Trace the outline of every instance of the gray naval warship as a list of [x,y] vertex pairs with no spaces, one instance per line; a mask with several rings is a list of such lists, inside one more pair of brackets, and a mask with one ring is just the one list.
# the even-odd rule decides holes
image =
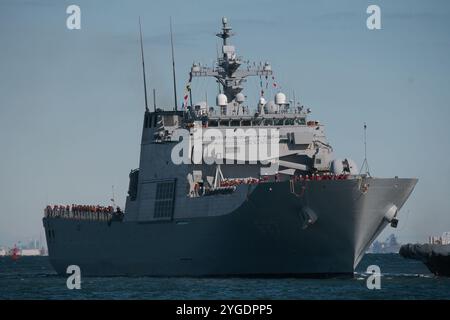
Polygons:
[[[216,276],[323,277],[341,275],[353,276],[354,270],[373,241],[387,225],[396,226],[400,210],[412,192],[417,182],[415,178],[377,178],[359,170],[351,159],[334,159],[332,146],[327,142],[323,123],[309,119],[310,110],[288,100],[283,92],[277,92],[272,100],[266,101],[264,89],[255,103],[256,109],[250,109],[242,92],[247,78],[272,79],[272,69],[269,63],[250,64],[237,55],[235,47],[228,42],[233,33],[226,19],[222,18],[222,30],[217,35],[223,41],[221,54],[212,68],[195,63],[191,66],[186,102],[179,111],[177,107],[145,109],[142,134],[139,168],[130,172],[128,193],[124,213],[87,211],[46,209],[43,220],[51,263],[58,274],[65,275],[68,265],[78,265],[83,276]],[[222,139],[217,144],[227,150],[214,153],[214,162],[204,159],[193,161],[190,157],[194,151],[174,151],[183,141],[190,147],[199,129],[214,129],[214,133],[237,132],[236,144],[231,147]],[[276,130],[276,138],[277,158],[269,156],[253,159],[238,157],[231,151],[250,146],[253,140],[238,136],[250,129]],[[220,89],[215,106],[206,102],[192,103],[190,82],[193,77],[213,77],[219,84]],[[173,153],[189,158],[191,162],[175,163]],[[143,64],[145,87],[145,68]]]

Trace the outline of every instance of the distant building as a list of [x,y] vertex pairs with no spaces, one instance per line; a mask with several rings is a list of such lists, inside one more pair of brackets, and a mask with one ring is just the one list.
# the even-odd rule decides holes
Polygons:
[[17,257],[22,256],[47,256],[48,254],[45,244],[39,239],[35,238],[31,238],[24,242],[20,241],[12,247],[6,247],[0,246],[0,257],[9,256],[13,256]]
[[441,237],[435,236],[430,236],[428,239],[428,243],[431,244],[440,244],[445,245],[450,244],[450,231],[446,232],[444,232]]
[[41,254],[41,250],[39,249],[23,249],[20,251],[20,255],[23,256],[40,256]]
[[376,241],[371,245],[368,251],[368,253],[398,253],[401,246],[394,234],[391,234],[384,242]]

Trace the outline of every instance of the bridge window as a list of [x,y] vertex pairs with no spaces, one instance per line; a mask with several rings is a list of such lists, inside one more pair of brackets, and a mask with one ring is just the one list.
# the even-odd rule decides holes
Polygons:
[[274,125],[277,126],[282,126],[284,122],[284,119],[274,119]]
[[217,120],[209,120],[208,125],[210,127],[218,127],[219,124]]
[[295,121],[296,124],[301,125],[305,125],[306,123],[306,122],[305,118],[296,118]]
[[287,125],[294,125],[294,119],[285,119],[285,120],[284,124]]
[[258,126],[261,125],[262,121],[261,119],[253,119],[253,124],[254,126]]

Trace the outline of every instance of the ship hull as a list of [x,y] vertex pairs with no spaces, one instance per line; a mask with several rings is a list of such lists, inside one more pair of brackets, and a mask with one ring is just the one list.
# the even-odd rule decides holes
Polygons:
[[369,191],[361,190],[362,181],[355,179],[340,181],[324,181],[263,183],[254,188],[248,188],[248,196],[236,210],[224,215],[180,219],[175,217],[171,222],[115,222],[78,220],[59,218],[44,218],[50,261],[57,273],[63,275],[69,265],[79,265],[82,275],[91,276],[234,276],[289,277],[293,276],[322,277],[341,275],[351,276],[369,245],[388,223],[385,216],[388,206],[395,205],[400,209],[418,181],[414,179],[368,179]]

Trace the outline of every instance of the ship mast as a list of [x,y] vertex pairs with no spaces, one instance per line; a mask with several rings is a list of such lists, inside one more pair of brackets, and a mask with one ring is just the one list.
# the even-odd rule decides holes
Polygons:
[[174,107],[176,112],[178,108],[177,90],[176,85],[176,81],[175,62],[174,51],[173,36],[172,23],[172,19],[170,16],[170,35],[171,49],[172,63],[173,83],[174,97],[175,107]]
[[235,47],[229,44],[228,39],[233,36],[232,29],[228,24],[228,20],[224,17],[222,20],[222,29],[220,33],[216,34],[223,41],[222,50],[222,57],[218,57],[217,62],[217,67],[212,68],[208,67],[202,67],[198,64],[194,64],[191,71],[193,77],[215,77],[222,86],[224,95],[225,94],[229,103],[235,100],[237,94],[243,90],[243,84],[248,76],[268,76],[272,75],[271,67],[267,62],[261,67],[251,68],[249,67],[244,70],[239,69],[242,63],[241,58],[236,55]]

